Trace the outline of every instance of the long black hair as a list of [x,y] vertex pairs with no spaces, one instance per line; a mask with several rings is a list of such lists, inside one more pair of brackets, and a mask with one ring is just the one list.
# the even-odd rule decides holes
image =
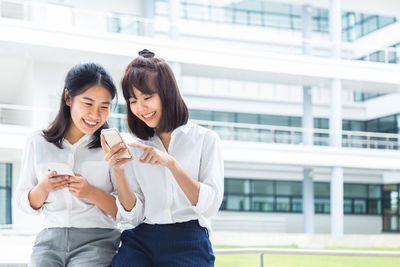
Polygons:
[[[46,140],[51,143],[62,149],[63,148],[62,143],[64,137],[68,130],[71,120],[70,107],[66,104],[65,90],[68,90],[68,96],[72,98],[83,93],[90,88],[96,85],[100,85],[106,89],[110,94],[113,100],[116,95],[116,89],[111,76],[100,64],[94,63],[82,63],[76,65],[69,70],[65,79],[64,87],[61,98],[60,107],[57,116],[47,129],[43,130],[43,135]],[[92,148],[101,147],[100,140],[100,134],[102,129],[110,127],[106,121],[93,135],[93,138],[87,147]]]

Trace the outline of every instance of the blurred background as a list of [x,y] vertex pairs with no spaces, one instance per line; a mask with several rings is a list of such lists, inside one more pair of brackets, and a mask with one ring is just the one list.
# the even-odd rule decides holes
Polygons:
[[12,201],[13,192],[18,182],[21,155],[27,135],[35,130],[44,128],[53,119],[60,100],[65,74],[75,63],[91,61],[101,63],[112,75],[119,91],[119,97],[113,106],[110,124],[126,133],[125,108],[120,83],[125,67],[144,48],[150,49],[172,66],[192,120],[217,132],[222,140],[225,165],[225,193],[220,211],[213,221],[213,244],[222,246],[292,246],[310,248],[335,246],[356,247],[400,247],[399,195],[400,173],[400,1],[317,0],[231,0],[83,0],[0,0],[0,246],[1,250],[0,263],[27,263],[35,235],[41,228],[41,218],[23,214]]

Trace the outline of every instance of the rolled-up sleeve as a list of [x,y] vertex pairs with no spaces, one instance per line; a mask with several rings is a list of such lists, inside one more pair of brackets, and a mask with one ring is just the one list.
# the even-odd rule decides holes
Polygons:
[[119,200],[117,195],[116,202],[118,210],[116,220],[118,222],[127,222],[132,225],[136,226],[143,222],[144,218],[144,199],[143,194],[135,178],[133,169],[130,163],[125,169],[125,174],[132,189],[136,197],[136,201],[135,205],[132,210],[128,211],[123,207]]
[[208,218],[215,216],[219,209],[222,202],[224,190],[224,170],[223,159],[220,140],[217,134],[212,131],[208,131],[205,136],[202,149],[199,176],[200,190],[197,204],[191,207],[196,213],[205,217]]
[[19,182],[15,193],[14,200],[17,204],[20,209],[26,213],[35,214],[39,214],[43,210],[43,206],[39,209],[33,209],[30,203],[29,198],[29,192],[38,184],[38,180],[36,176],[34,165],[35,159],[35,152],[34,139],[31,135],[27,140],[23,153],[21,163],[21,167],[20,171]]

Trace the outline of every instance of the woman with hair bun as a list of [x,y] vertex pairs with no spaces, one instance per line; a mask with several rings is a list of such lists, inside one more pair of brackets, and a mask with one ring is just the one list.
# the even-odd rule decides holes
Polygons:
[[224,170],[220,144],[217,134],[188,120],[188,110],[181,96],[172,71],[168,64],[148,50],[143,50],[127,67],[122,82],[123,94],[127,104],[127,118],[130,131],[140,140],[129,145],[134,156],[130,159],[120,159],[121,155],[128,149],[121,143],[109,149],[102,136],[102,145],[106,159],[114,171],[118,194],[117,202],[118,210],[117,219],[127,221],[135,227],[122,233],[121,238],[121,246],[113,260],[112,266],[191,266],[214,266],[215,259],[209,238],[210,227],[210,218],[216,214],[222,201]]

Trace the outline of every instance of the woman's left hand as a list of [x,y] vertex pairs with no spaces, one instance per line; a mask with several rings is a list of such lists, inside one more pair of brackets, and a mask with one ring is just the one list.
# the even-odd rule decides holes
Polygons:
[[131,143],[127,146],[134,147],[144,150],[143,151],[143,152],[139,159],[139,162],[143,163],[152,164],[159,164],[168,167],[168,165],[172,162],[173,158],[167,153],[161,151],[151,146],[149,146],[139,143]]
[[89,184],[87,180],[79,174],[75,174],[77,175],[69,177],[68,187],[71,194],[79,198],[85,198],[89,199],[89,197],[93,187]]

